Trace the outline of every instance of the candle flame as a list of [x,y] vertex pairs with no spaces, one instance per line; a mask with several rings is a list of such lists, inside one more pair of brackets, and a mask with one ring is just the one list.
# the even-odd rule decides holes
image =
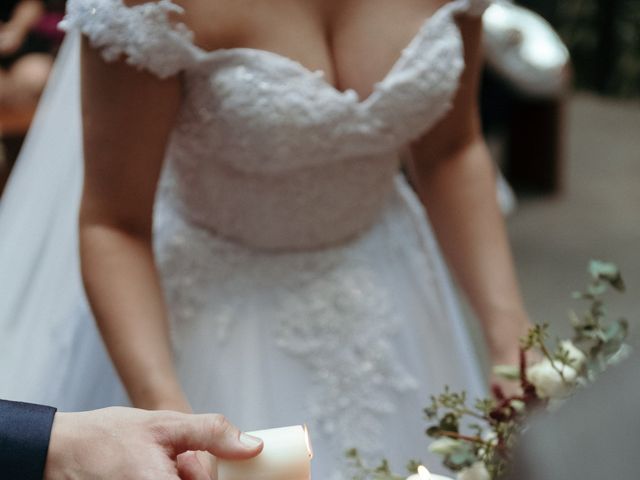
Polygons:
[[431,480],[432,478],[431,474],[427,468],[422,465],[418,467],[418,474],[420,478],[420,480]]
[[309,459],[313,459],[314,453],[313,455],[313,450],[311,444],[310,438],[307,425],[305,424],[304,423],[303,428],[305,436],[305,440],[309,456]]

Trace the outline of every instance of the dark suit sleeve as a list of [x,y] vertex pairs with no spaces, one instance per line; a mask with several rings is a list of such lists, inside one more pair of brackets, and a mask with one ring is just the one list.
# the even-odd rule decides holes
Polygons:
[[30,404],[11,402],[0,400],[0,478],[4,479],[27,480],[42,480],[49,444],[54,416],[56,412],[54,408]]

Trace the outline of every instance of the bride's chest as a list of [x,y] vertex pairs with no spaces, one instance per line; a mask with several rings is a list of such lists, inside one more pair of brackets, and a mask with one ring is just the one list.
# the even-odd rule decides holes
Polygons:
[[371,94],[374,85],[385,77],[399,57],[402,51],[416,35],[424,21],[448,0],[350,0],[241,0],[222,2],[218,0],[190,0],[181,19],[195,35],[195,43],[207,51],[234,48],[265,50],[296,61],[311,71],[323,71],[327,82],[340,91],[355,90],[362,99]]
[[205,151],[216,152],[217,159],[230,161],[238,169],[276,170],[363,156],[379,156],[397,151],[429,129],[450,107],[464,64],[460,34],[455,24],[447,20],[445,11],[441,10],[423,23],[418,32],[398,56],[384,76],[370,87],[371,92],[366,97],[351,87],[343,90],[336,87],[323,70],[313,70],[288,56],[262,49],[237,47],[209,52],[200,49],[198,63],[184,74],[184,101],[178,124],[178,137],[190,138]]
[[176,201],[192,220],[227,237],[264,248],[312,248],[344,241],[372,224],[384,205],[398,167],[398,153],[437,122],[450,107],[464,64],[461,34],[452,18],[455,12],[467,7],[466,0],[456,0],[423,21],[416,33],[381,78],[373,83],[370,94],[363,95],[352,88],[340,89],[325,73],[284,54],[259,48],[234,47],[209,51],[195,46],[193,64],[183,73],[184,99],[168,152],[167,175]]

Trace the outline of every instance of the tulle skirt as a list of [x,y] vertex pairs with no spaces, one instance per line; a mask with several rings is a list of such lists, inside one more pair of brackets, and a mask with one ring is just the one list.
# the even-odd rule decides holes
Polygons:
[[346,245],[312,252],[282,253],[258,252],[218,238],[185,222],[169,205],[159,215],[157,254],[172,314],[174,346],[181,380],[196,411],[223,411],[233,422],[248,430],[308,423],[314,447],[313,475],[318,479],[347,479],[344,452],[356,446],[367,459],[389,459],[396,470],[402,472],[409,459],[423,459],[437,471],[440,462],[428,454],[423,410],[429,403],[431,395],[442,392],[445,386],[467,391],[471,398],[485,395],[485,384],[478,360],[423,207],[400,175],[394,192],[375,227]]

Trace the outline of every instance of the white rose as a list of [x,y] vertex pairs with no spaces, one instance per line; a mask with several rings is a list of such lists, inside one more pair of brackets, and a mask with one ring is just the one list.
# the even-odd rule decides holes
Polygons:
[[[482,435],[482,439],[486,442],[495,447],[498,443],[498,437],[495,431],[487,431]],[[479,448],[478,453],[479,456],[484,456],[486,452],[486,450],[484,446],[483,446]]]
[[463,470],[458,473],[457,478],[459,480],[490,480],[490,475],[486,468],[485,464],[482,462],[477,462],[470,467]]
[[566,339],[566,341],[561,342],[561,349],[568,353],[568,357],[571,361],[571,365],[574,369],[579,370],[586,364],[587,358],[585,354],[570,341]]
[[[557,361],[552,364],[549,359],[545,359],[540,362],[531,366],[527,370],[527,376],[530,382],[535,386],[538,396],[542,398],[561,398],[565,397],[571,392],[577,377],[577,371],[572,367]],[[562,376],[558,372],[562,372]]]
[[434,441],[429,445],[428,450],[433,453],[440,455],[447,455],[452,454],[460,450],[463,446],[460,441],[445,437]]
[[487,442],[494,446],[498,444],[498,436],[496,432],[492,430],[486,432],[482,435],[482,439],[486,442]]

